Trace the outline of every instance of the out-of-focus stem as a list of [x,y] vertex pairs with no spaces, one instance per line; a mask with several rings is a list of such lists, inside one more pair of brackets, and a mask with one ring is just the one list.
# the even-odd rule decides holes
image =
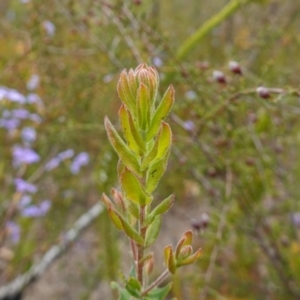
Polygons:
[[242,4],[246,4],[252,1],[248,0],[231,0],[223,9],[209,19],[193,34],[185,40],[176,53],[176,57],[179,61],[185,58],[187,55],[209,32],[225,20],[231,15],[235,13],[235,11],[239,9]]
[[170,274],[168,270],[166,269],[156,280],[143,291],[142,296],[148,295],[146,294],[158,285]]
[[[138,247],[137,260],[138,261],[137,270],[138,279],[141,284],[142,287],[144,283],[143,276],[144,261],[142,259],[144,255],[144,245],[140,245],[139,243]],[[142,238],[145,239],[146,228],[144,228],[145,210],[145,206],[140,206],[140,211],[139,228],[139,232]]]

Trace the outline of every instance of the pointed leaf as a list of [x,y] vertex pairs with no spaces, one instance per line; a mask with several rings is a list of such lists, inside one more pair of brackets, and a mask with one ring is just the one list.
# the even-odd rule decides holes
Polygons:
[[123,103],[121,107],[119,110],[119,118],[120,120],[123,133],[128,144],[128,146],[131,150],[140,155],[141,155],[145,152],[146,148],[145,149],[145,144],[136,127],[130,113],[124,104]]
[[121,184],[125,194],[127,198],[135,203],[143,206],[150,203],[152,199],[151,200],[151,196],[147,195],[141,183],[137,177],[131,172],[130,172],[126,167],[121,176]]
[[149,127],[150,119],[151,106],[150,97],[149,91],[147,87],[147,86],[142,83],[141,83],[138,89],[137,94],[137,112],[139,125],[142,130],[144,130]]
[[111,285],[112,289],[117,289],[119,292],[119,296],[118,300],[129,300],[131,299],[131,295],[123,288],[121,288],[117,282],[111,282]]
[[148,226],[146,233],[145,242],[145,246],[146,248],[153,244],[157,238],[160,230],[161,224],[161,216],[159,215],[157,215],[154,219],[150,226]]
[[118,212],[114,212],[117,214],[122,225],[122,227],[125,232],[130,238],[134,240],[139,244],[144,244],[144,241],[140,234],[136,231],[134,227],[129,224]]
[[174,202],[175,198],[175,196],[176,195],[172,194],[165,199],[156,207],[155,207],[147,217],[146,222],[147,225],[149,225],[153,222],[154,218],[158,215],[163,214],[168,211]]
[[183,243],[184,247],[186,245],[191,245],[193,240],[193,232],[191,230],[187,230],[189,231],[184,232],[183,237],[186,237],[185,242]]
[[119,135],[107,117],[105,117],[105,125],[108,137],[114,149],[120,158],[127,168],[128,168],[133,172],[138,175],[141,175],[140,167],[137,159],[134,155],[133,153],[124,142]]
[[151,164],[147,172],[146,179],[146,190],[148,193],[152,193],[154,191],[158,184],[166,169],[169,153],[170,152],[166,153],[164,157]]
[[126,290],[133,296],[137,298],[139,298],[140,297],[141,285],[139,281],[135,278],[134,277],[130,277],[125,286]]
[[172,85],[170,85],[163,97],[163,98],[155,112],[153,117],[152,118],[150,127],[148,130],[146,134],[146,142],[148,142],[157,134],[161,121],[165,119],[169,113],[171,109],[174,102],[174,97],[175,91]]
[[117,166],[117,170],[118,176],[119,181],[120,181],[121,175],[125,169],[125,166],[123,162],[121,162],[123,161],[119,159]]
[[111,219],[114,224],[119,230],[123,230],[123,226],[119,216],[115,210],[110,206],[108,208],[108,212]]
[[139,219],[140,215],[139,214],[139,206],[135,203],[131,201],[128,201],[127,208],[129,212],[134,218]]
[[172,140],[172,132],[170,127],[167,123],[163,122],[161,122],[160,129],[158,134],[155,140],[155,142],[152,148],[143,160],[141,167],[142,170],[145,170],[149,165],[152,162],[156,159],[156,160],[162,158],[169,150],[171,146]]
[[114,205],[113,204],[113,203],[105,193],[103,193],[101,199],[104,203],[107,208],[108,208]]
[[156,288],[150,291],[145,298],[145,300],[164,300],[169,293],[172,287],[173,283],[171,282],[165,286],[161,288]]

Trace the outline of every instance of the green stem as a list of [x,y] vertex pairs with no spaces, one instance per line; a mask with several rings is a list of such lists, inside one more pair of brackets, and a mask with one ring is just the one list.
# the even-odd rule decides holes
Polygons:
[[232,0],[225,6],[224,6],[222,10],[213,16],[208,20],[193,34],[185,40],[176,53],[176,57],[179,61],[184,59],[190,51],[194,49],[196,46],[207,34],[239,9],[242,4],[246,4],[252,1],[250,0]]

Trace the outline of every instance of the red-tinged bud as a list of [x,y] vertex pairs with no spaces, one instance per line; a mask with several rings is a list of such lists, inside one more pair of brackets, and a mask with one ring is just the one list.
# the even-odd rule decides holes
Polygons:
[[258,87],[256,90],[257,93],[259,97],[264,98],[262,99],[266,99],[270,98],[270,92],[268,88],[261,86],[262,87]]
[[228,65],[230,71],[235,74],[240,75],[244,74],[243,73],[241,67],[238,62],[234,61],[230,61]]
[[146,260],[144,265],[145,269],[145,272],[147,276],[148,276],[152,273],[154,265],[154,257],[152,252],[151,255],[147,260]]
[[111,193],[114,199],[116,206],[122,210],[124,213],[125,211],[125,205],[123,197],[121,193],[117,190],[113,188],[111,189]]
[[202,228],[206,228],[208,226],[210,219],[208,215],[209,214],[203,213],[202,212],[201,219],[201,226]]
[[177,259],[184,259],[191,255],[193,251],[193,249],[191,245],[189,245],[182,247],[182,248]]
[[224,73],[221,71],[215,70],[214,69],[213,74],[212,76],[215,81],[221,84],[225,84],[227,83]]
[[201,222],[200,220],[192,219],[191,222],[191,226],[192,226],[194,230],[199,231],[201,228]]

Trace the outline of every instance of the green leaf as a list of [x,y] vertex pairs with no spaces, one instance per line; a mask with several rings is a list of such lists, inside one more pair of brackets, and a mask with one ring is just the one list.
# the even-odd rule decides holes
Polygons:
[[117,172],[119,181],[120,181],[121,175],[125,169],[125,166],[123,162],[119,159],[117,166]]
[[202,256],[202,250],[200,249],[198,249],[195,253],[189,256],[188,257],[181,260],[177,261],[176,266],[178,267],[194,263],[197,260]]
[[111,207],[113,206],[109,206],[108,209],[108,213],[111,219],[114,224],[119,230],[123,230],[123,226],[118,213]]
[[154,219],[157,215],[163,214],[168,211],[174,202],[175,198],[175,196],[176,195],[172,194],[169,196],[161,202],[158,206],[153,209],[147,217],[146,222],[147,225],[151,224]]
[[137,159],[133,153],[124,142],[119,135],[109,120],[108,117],[105,117],[105,125],[108,137],[112,146],[126,167],[136,174],[141,176],[141,173],[139,163]]
[[155,142],[152,148],[149,152],[145,157],[141,165],[141,169],[144,170],[149,166],[149,164],[155,160],[162,158],[169,150],[171,146],[172,140],[172,132],[170,127],[167,123],[163,122],[161,122],[160,129],[158,134],[155,140]]
[[135,203],[131,201],[128,201],[127,206],[127,208],[129,212],[135,219],[139,219],[140,215],[139,214],[139,206]]
[[175,91],[172,85],[170,85],[163,97],[163,98],[155,112],[153,118],[152,116],[151,124],[146,134],[146,142],[148,142],[157,134],[161,121],[165,119],[169,113],[171,109],[174,102],[174,97]]
[[139,281],[135,278],[134,277],[130,277],[125,286],[126,290],[133,296],[138,298],[140,297],[141,285]]
[[144,243],[144,241],[140,234],[134,229],[134,227],[129,224],[120,214],[116,212],[116,213],[118,216],[122,225],[123,229],[128,236],[132,239],[134,240],[139,244],[143,245]]
[[118,300],[130,300],[131,298],[131,296],[124,288],[120,287],[118,283],[113,281],[112,283],[111,281],[111,288],[113,289],[117,289],[119,292],[119,296]]
[[131,172],[126,168],[125,169],[121,175],[120,181],[125,194],[127,198],[135,203],[143,206],[148,204],[151,202],[152,198],[151,196],[147,194],[138,178]]
[[169,245],[164,248],[164,262],[166,266],[170,272],[170,273],[175,274],[176,270],[176,263],[172,247],[172,245]]
[[158,160],[151,164],[147,172],[146,179],[146,190],[148,193],[152,193],[154,191],[158,184],[166,169],[169,153],[170,152],[167,152],[164,157]]
[[160,288],[156,288],[150,291],[145,298],[145,300],[164,300],[165,298],[169,293],[172,287],[173,283],[171,282],[164,287]]
[[142,83],[141,83],[138,89],[137,94],[137,112],[139,125],[142,130],[146,130],[149,126],[150,121],[151,105],[149,90],[148,90],[147,86]]
[[148,226],[146,233],[145,240],[145,246],[146,248],[153,244],[157,238],[160,230],[161,224],[161,216],[159,215],[157,215],[154,219],[152,223]]
[[123,133],[128,144],[128,146],[131,150],[140,155],[142,155],[146,151],[145,144],[140,134],[137,129],[130,113],[124,104],[123,103],[119,110],[119,117]]

